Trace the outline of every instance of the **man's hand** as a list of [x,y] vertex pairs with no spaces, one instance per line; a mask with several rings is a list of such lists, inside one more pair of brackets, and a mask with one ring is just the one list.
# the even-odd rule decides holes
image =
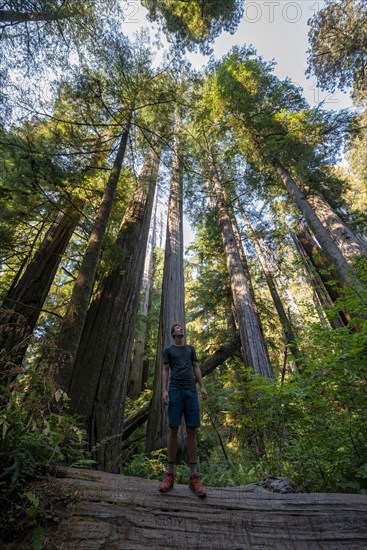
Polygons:
[[201,386],[200,389],[202,399],[205,400],[207,397],[207,392],[204,386]]
[[167,390],[162,392],[162,399],[163,405],[168,405],[168,404],[169,399],[168,392]]

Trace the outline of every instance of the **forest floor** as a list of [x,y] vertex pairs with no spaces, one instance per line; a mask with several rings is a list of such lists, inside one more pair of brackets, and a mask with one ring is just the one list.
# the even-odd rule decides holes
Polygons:
[[[208,488],[207,499],[200,499],[191,492],[187,485],[177,485],[167,494],[158,493],[158,482],[134,477],[128,477],[90,470],[69,469],[62,472],[62,477],[39,479],[31,489],[40,496],[40,515],[46,536],[43,548],[51,550],[62,550],[179,549],[235,549],[258,550],[262,549],[292,550],[367,550],[367,496],[354,494],[308,493],[281,494],[269,491],[260,484],[253,484],[231,488]],[[26,538],[1,547],[7,550],[26,550],[32,547],[29,533]]]

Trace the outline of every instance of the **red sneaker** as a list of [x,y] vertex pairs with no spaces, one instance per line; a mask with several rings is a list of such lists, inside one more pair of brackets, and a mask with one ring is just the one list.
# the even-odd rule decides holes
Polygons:
[[164,480],[160,482],[159,489],[159,491],[165,493],[171,489],[174,485],[174,473],[168,472]]
[[200,498],[206,497],[207,492],[205,487],[201,484],[200,479],[198,474],[197,473],[190,476],[189,488]]

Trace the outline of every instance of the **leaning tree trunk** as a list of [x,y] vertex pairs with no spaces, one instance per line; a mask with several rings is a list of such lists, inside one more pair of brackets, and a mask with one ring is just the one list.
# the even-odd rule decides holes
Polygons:
[[148,423],[146,443],[146,452],[150,453],[156,449],[167,447],[167,418],[166,411],[162,405],[162,386],[163,350],[172,344],[172,339],[170,333],[171,326],[175,323],[179,323],[185,328],[184,282],[183,263],[183,213],[182,190],[182,165],[180,155],[180,140],[181,118],[180,114],[177,110],[175,119],[174,142],[168,211],[165,257],[158,338],[155,374],[153,386],[153,394]]
[[146,247],[159,168],[159,159],[157,155],[158,143],[149,151],[131,201],[124,216],[117,242],[122,254],[121,262],[102,278],[99,291],[90,305],[78,351],[69,391],[71,410],[85,417],[90,447],[98,445],[95,456],[99,467],[106,470],[118,470],[121,451],[123,417],[133,339],[137,314]]
[[322,248],[326,257],[335,270],[338,275],[338,279],[341,285],[345,287],[360,287],[360,282],[351,275],[349,266],[346,260],[323,225],[307,200],[298,187],[294,180],[278,159],[274,157],[272,162],[283,182],[288,192],[295,202],[310,226]]
[[336,213],[324,198],[318,192],[317,194],[313,193],[307,197],[307,199],[323,225],[329,232],[333,240],[338,247],[340,251],[349,263],[353,264],[354,260],[363,255],[367,255],[367,245],[361,238],[354,234],[351,230]]
[[146,339],[148,314],[151,301],[151,282],[153,271],[154,254],[153,254],[156,243],[156,226],[158,198],[158,193],[156,189],[155,204],[153,222],[148,239],[148,243],[144,269],[141,293],[139,314],[140,316],[140,325],[135,339],[135,343],[129,378],[128,396],[133,399],[137,399],[143,389],[144,379],[144,355]]
[[[334,302],[340,297],[340,293],[335,286],[330,284],[330,275],[327,275],[328,271],[327,266],[321,257],[321,250],[307,229],[304,224],[299,224],[297,232],[293,237],[295,243],[298,251],[304,262],[312,287],[315,291],[332,328],[335,329],[348,324],[350,317],[347,312],[340,311],[336,312]],[[334,313],[330,314],[331,310]]]
[[17,284],[12,286],[4,300],[0,312],[0,382],[5,385],[9,384],[18,373],[31,336],[65,250],[80,219],[83,202],[76,199],[75,203],[60,211],[54,222],[46,234],[33,259],[27,267],[21,277],[17,276],[18,280]]
[[282,326],[283,332],[287,347],[291,352],[296,364],[297,368],[301,369],[300,353],[296,341],[291,322],[285,310],[270,269],[268,265],[267,261],[255,232],[252,227],[249,219],[242,205],[238,202],[243,219],[251,238],[264,273],[267,284],[280,320]]
[[238,250],[221,183],[217,174],[214,160],[211,156],[210,161],[210,167],[212,174],[212,184],[217,206],[219,211],[219,218],[222,237],[233,298],[236,310],[237,321],[238,321],[244,361],[254,372],[268,378],[273,378],[272,371],[259,323],[250,294],[249,285],[243,268]]
[[59,368],[59,377],[62,388],[68,393],[74,363],[83,330],[94,283],[98,262],[113,204],[124,158],[131,123],[132,111],[130,111],[127,118],[126,125],[121,136],[118,149],[94,223],[83,259],[81,267],[74,285],[72,295],[64,317],[58,340],[55,360]]

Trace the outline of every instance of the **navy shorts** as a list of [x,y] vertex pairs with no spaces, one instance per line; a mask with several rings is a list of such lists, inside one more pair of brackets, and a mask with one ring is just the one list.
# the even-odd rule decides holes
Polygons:
[[169,388],[168,420],[169,427],[180,427],[182,415],[184,414],[186,426],[198,428],[200,425],[200,414],[197,391],[197,389]]

